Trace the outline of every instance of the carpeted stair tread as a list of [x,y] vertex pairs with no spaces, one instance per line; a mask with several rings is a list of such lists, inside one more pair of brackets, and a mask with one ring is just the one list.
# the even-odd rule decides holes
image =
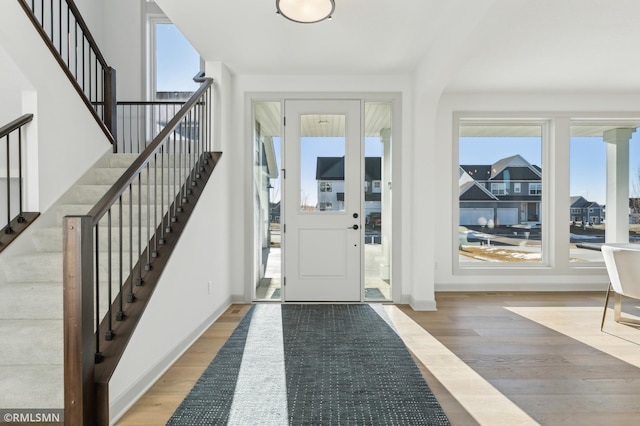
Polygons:
[[47,364],[62,364],[63,360],[62,354],[63,346],[63,327],[62,320],[49,320],[19,319],[17,320],[0,320],[0,333],[3,337],[0,341],[0,352],[2,356],[0,360],[0,365]]
[[16,408],[20,409],[49,408],[58,409],[64,407],[63,388],[63,364],[26,364],[22,365],[0,366],[0,403],[0,408]]
[[63,317],[63,298],[62,283],[42,282],[27,282],[23,283],[6,283],[0,286],[0,319],[50,319],[61,320]]

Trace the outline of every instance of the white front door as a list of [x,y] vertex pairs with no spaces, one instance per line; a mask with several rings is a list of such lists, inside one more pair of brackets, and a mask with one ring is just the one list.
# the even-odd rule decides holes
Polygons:
[[285,106],[284,169],[285,173],[284,294],[284,301],[360,301],[362,296],[361,271],[363,218],[361,210],[362,206],[363,181],[361,168],[363,163],[360,110],[360,100],[286,100]]

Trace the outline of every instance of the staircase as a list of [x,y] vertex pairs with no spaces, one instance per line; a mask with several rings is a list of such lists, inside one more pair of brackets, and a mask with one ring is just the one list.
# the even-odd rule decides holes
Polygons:
[[[28,230],[24,232],[22,244],[14,250],[9,250],[0,259],[0,347],[0,408],[60,408],[64,407],[63,394],[63,378],[62,245],[62,218],[69,214],[85,214],[110,188],[136,158],[138,154],[108,154],[98,163]],[[129,225],[127,222],[123,236],[124,247],[129,249]],[[134,215],[133,247],[137,248],[137,215]],[[123,211],[128,208],[128,199],[123,198]],[[146,185],[142,185],[142,196],[146,198]],[[113,244],[117,244],[118,234],[114,233]],[[128,265],[129,254],[125,251],[124,256]],[[122,216],[128,220],[129,215],[127,210]],[[108,298],[102,297],[105,306]],[[144,211],[142,215],[144,221],[147,215]],[[106,251],[106,247],[100,247],[101,252]],[[112,265],[114,272],[119,265]],[[102,270],[106,262],[100,262]],[[137,190],[132,196],[137,197]]]

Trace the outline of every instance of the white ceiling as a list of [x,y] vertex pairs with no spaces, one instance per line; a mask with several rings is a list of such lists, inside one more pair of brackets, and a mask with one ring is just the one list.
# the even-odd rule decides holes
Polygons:
[[[444,89],[451,91],[624,91],[640,91],[640,7],[640,0],[337,0],[333,20],[314,24],[296,24],[276,14],[275,0],[156,0],[206,60],[222,61],[235,74],[321,75],[380,75],[411,74],[424,58],[429,65],[424,70],[447,69]],[[436,54],[450,49],[450,55]]]

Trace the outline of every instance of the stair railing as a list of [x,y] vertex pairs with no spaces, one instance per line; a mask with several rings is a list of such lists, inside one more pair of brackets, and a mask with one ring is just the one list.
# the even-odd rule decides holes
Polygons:
[[118,101],[117,106],[118,132],[116,136],[117,144],[117,152],[122,153],[140,153],[145,149],[149,141],[152,141],[167,124],[171,118],[175,116],[177,111],[184,105],[185,101]]
[[[5,161],[0,161],[5,168],[6,190],[6,221],[0,236],[0,252],[10,244],[40,213],[24,212],[24,201],[23,190],[25,182],[23,171],[23,128],[33,120],[33,114],[25,114],[0,128],[0,160],[3,156]],[[17,183],[18,201],[16,206],[15,195],[12,191],[13,182]]]
[[109,381],[144,310],[159,277],[195,204],[219,157],[219,153],[211,153],[211,135],[212,79],[200,76],[201,86],[159,133],[143,150],[141,154],[86,216],[66,216],[63,221],[64,319],[64,339],[65,425],[109,425]]
[[108,65],[96,43],[87,25],[73,0],[18,0],[18,1],[71,82],[110,141],[114,144],[117,131],[116,106],[116,71]]

